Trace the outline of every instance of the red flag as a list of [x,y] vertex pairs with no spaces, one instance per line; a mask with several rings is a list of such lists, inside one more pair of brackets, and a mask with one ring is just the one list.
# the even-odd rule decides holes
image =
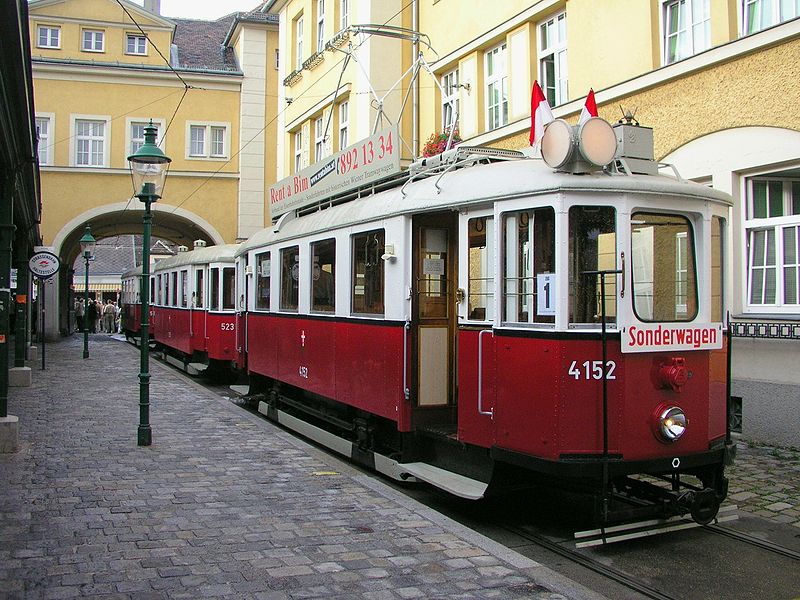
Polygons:
[[531,104],[531,125],[529,137],[530,145],[534,145],[538,143],[543,134],[545,125],[554,120],[550,106],[537,81],[535,79],[532,91]]
[[587,121],[589,118],[598,116],[597,106],[596,105],[594,92],[591,87],[586,99],[585,104],[580,115],[578,124],[580,125]]

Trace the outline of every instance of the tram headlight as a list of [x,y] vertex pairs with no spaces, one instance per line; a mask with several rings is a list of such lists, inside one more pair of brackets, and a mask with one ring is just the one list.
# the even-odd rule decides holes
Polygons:
[[658,408],[655,414],[655,428],[657,435],[662,441],[673,442],[677,440],[684,434],[687,427],[688,421],[686,416],[682,409],[676,406],[662,407]]

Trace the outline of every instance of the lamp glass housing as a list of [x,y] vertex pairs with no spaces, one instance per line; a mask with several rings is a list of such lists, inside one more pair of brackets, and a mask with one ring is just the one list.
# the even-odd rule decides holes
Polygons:
[[91,234],[91,230],[89,226],[87,226],[84,234],[80,240],[81,252],[84,258],[91,259],[94,254],[96,244],[96,240]]
[[128,157],[134,189],[134,194],[138,197],[147,195],[151,200],[162,196],[165,181],[171,159],[162,152],[155,143],[157,130],[151,121],[149,125],[144,128],[144,144],[133,154]]

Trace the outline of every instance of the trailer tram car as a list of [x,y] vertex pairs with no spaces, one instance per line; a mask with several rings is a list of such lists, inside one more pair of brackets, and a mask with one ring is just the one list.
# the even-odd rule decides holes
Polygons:
[[121,298],[122,306],[121,318],[122,324],[122,331],[125,335],[127,340],[135,340],[140,337],[141,313],[141,300],[140,296],[142,272],[142,267],[138,266],[126,271],[122,276],[122,294]]
[[[554,484],[592,495],[600,522],[690,514],[699,523],[711,522],[728,490],[723,468],[732,458],[727,416],[727,344],[723,316],[722,269],[730,196],[659,171],[652,159],[652,130],[629,124],[611,126],[596,117],[578,129],[558,120],[549,126],[541,146],[544,160],[525,158],[519,152],[463,147],[414,164],[403,184],[348,201],[287,214],[243,244],[236,253],[240,284],[247,301],[246,351],[251,395],[263,414],[393,478],[423,480],[459,496],[478,499],[524,472],[532,482]],[[178,347],[162,317],[157,338]],[[170,275],[174,301],[176,265],[163,266],[156,277]],[[186,298],[169,312],[189,311]],[[159,308],[166,311],[164,287]]]
[[159,261],[153,266],[150,284],[150,321],[154,340],[168,362],[194,375],[213,367],[217,370],[228,373],[241,365],[239,323],[241,316],[237,311],[234,256],[239,244],[208,246],[200,239],[192,251],[182,246],[176,255]]

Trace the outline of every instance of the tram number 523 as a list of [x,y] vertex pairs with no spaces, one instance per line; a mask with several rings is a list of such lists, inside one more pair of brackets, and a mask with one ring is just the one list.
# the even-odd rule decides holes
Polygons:
[[[572,377],[576,380],[584,379],[589,380],[589,379],[600,380],[603,378],[603,363],[601,360],[589,361],[588,360],[579,365],[577,360],[572,362],[568,370],[568,375]],[[608,380],[616,380],[615,372],[616,366],[615,361],[610,360],[606,362],[605,377]]]

